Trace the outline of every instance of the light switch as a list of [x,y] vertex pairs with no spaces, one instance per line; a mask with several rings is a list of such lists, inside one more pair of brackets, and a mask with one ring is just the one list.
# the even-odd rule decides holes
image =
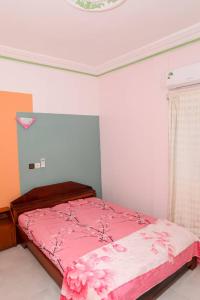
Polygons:
[[40,161],[41,168],[45,168],[46,167],[46,163],[45,158],[41,158]]

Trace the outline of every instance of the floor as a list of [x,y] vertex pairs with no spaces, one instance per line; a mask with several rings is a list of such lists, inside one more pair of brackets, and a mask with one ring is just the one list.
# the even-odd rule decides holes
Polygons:
[[[0,299],[13,300],[59,300],[59,288],[28,250],[29,249],[24,249],[20,246],[0,252]],[[159,298],[159,300],[200,300],[200,266],[195,270],[190,272],[190,270]]]

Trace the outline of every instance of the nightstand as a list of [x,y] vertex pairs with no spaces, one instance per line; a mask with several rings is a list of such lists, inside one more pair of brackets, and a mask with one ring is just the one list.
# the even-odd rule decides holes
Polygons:
[[0,208],[0,250],[3,250],[11,247],[16,245],[16,233],[15,224],[14,224],[10,209],[7,207],[3,208]]

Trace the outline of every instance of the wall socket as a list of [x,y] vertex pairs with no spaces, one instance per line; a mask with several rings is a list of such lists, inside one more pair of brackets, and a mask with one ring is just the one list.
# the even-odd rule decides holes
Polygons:
[[34,166],[35,164],[35,169],[37,169],[41,168],[41,164],[39,163],[35,163]]

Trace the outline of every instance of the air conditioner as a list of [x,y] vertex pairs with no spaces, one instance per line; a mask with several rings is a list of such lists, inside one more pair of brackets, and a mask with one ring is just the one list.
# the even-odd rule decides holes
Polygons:
[[170,71],[167,75],[167,86],[169,90],[170,90],[186,86],[188,86],[200,83],[200,63],[195,63],[197,64],[189,65]]

